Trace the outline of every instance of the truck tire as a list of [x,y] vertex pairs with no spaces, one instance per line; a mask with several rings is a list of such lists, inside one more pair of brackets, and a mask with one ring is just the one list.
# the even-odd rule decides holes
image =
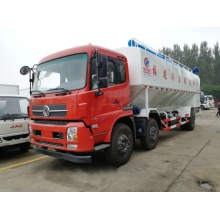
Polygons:
[[203,110],[205,109],[203,105],[200,106],[202,111]]
[[28,152],[30,148],[30,143],[23,143],[25,144],[21,144],[20,147],[21,152]]
[[152,150],[156,148],[158,142],[159,134],[159,130],[158,125],[156,120],[152,118],[150,118],[147,123],[146,135],[147,136],[140,139],[140,140],[142,147],[146,150]]
[[179,126],[181,127],[181,130],[186,130],[190,131],[194,130],[195,124],[195,113],[194,109],[191,109],[190,117],[187,119],[189,119],[189,123]]
[[119,123],[114,127],[111,138],[110,147],[105,150],[104,153],[106,160],[111,164],[117,167],[123,165],[128,162],[131,156],[133,150],[134,142],[134,137],[132,132],[129,126],[125,124]]

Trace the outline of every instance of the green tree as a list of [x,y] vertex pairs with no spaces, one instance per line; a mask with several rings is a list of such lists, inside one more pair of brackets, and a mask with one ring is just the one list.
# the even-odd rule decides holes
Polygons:
[[171,53],[171,57],[175,60],[179,62],[180,62],[181,59],[182,61],[182,54],[183,54],[180,46],[176,44],[174,44],[173,49]]
[[161,51],[160,49],[159,52],[164,54],[170,57],[172,57],[172,49],[167,47],[168,48],[163,47]]
[[214,57],[213,66],[213,78],[212,82],[215,84],[220,84],[220,51],[218,41],[214,46],[213,53]]
[[202,84],[204,83],[208,84],[212,82],[213,72],[213,59],[212,52],[211,48],[208,47],[208,43],[206,41],[202,41],[200,45],[200,51],[198,59],[198,63],[200,72],[200,79]]
[[182,59],[180,61],[181,63],[190,68],[193,68],[191,64],[191,50],[188,45],[184,44],[183,49],[182,55]]
[[192,46],[191,50],[190,51],[190,60],[189,67],[192,68],[200,66],[198,65],[199,49],[198,45],[196,45],[195,42]]

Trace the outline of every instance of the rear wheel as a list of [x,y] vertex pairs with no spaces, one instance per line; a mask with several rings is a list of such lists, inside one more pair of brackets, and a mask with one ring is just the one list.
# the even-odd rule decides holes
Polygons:
[[110,163],[118,167],[128,162],[131,156],[133,150],[134,140],[133,134],[129,126],[125,124],[119,123],[121,124],[116,125],[114,129],[113,130],[111,140],[110,147],[105,150],[104,152],[106,160]]
[[181,130],[186,130],[190,131],[194,130],[195,124],[195,113],[194,109],[191,109],[190,117],[188,118],[189,122],[183,125],[181,125]]
[[159,134],[159,130],[157,122],[155,119],[150,118],[147,123],[146,135],[147,136],[140,139],[140,140],[142,147],[146,150],[152,150],[156,148],[158,142]]

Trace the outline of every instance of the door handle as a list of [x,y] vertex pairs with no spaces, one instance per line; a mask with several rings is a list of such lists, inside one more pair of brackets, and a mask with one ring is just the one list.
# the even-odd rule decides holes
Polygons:
[[120,101],[116,99],[116,100],[113,101],[113,104],[119,104],[120,102]]

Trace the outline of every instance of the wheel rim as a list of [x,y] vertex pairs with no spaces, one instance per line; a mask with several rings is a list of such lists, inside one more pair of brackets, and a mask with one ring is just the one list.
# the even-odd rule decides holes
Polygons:
[[149,134],[150,141],[151,143],[155,143],[157,140],[158,136],[157,132],[157,128],[154,126],[153,125],[150,129]]
[[129,136],[125,134],[122,134],[118,139],[117,145],[118,147],[118,155],[122,157],[125,156],[131,146],[131,142]]

